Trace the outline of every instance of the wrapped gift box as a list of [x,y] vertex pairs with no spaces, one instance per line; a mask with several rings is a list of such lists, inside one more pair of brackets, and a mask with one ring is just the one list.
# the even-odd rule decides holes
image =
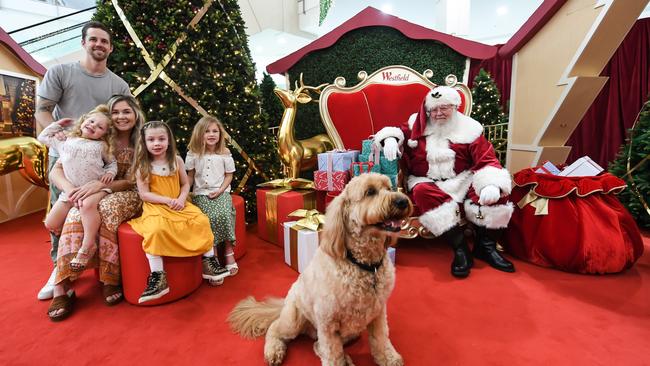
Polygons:
[[[335,151],[337,150],[324,153],[318,154],[318,170],[323,171],[345,171],[349,170],[351,164],[356,161],[359,154],[359,150]],[[331,166],[331,170],[327,168]]]
[[372,162],[354,162],[356,163],[352,163],[350,171],[352,177],[357,176],[361,174],[366,173],[372,172],[372,168],[374,167],[374,163]]
[[347,170],[342,172],[336,171],[331,172],[323,171],[314,171],[314,184],[316,190],[327,191],[342,191],[349,180],[349,173]]
[[374,166],[372,171],[383,174],[397,175],[399,168],[399,160],[397,159],[390,161],[384,156],[383,152],[379,152],[378,157],[376,153],[370,154],[360,154],[358,158],[359,162],[373,162],[375,166]]
[[397,181],[398,175],[396,174],[383,174],[385,175],[390,179],[393,190],[396,190],[398,186],[397,185]]
[[319,244],[319,237],[322,230],[316,231],[301,228],[300,226],[295,225],[295,221],[284,222],[284,251],[285,263],[295,270],[302,274],[316,252]]
[[396,249],[393,247],[389,247],[387,250],[387,254],[389,258],[393,265],[395,265],[396,261],[396,256],[395,258],[396,253]]
[[322,212],[326,212],[325,211],[327,207],[332,201],[335,197],[341,194],[341,191],[333,191],[331,192],[327,192],[325,198],[325,209],[323,210],[318,209]]
[[573,177],[580,176],[595,176],[602,172],[604,169],[587,156],[583,156],[567,167],[558,174],[560,176],[569,176]]
[[[361,154],[368,155],[374,151],[373,147],[374,141],[374,139],[365,139],[367,140],[362,140],[362,147]],[[375,145],[374,145],[375,147],[377,146]]]
[[549,161],[545,161],[543,165],[541,166],[536,170],[535,171],[536,173],[545,174],[557,175],[560,173],[560,169],[551,162]]
[[298,209],[315,209],[317,205],[317,196],[315,190],[290,190],[287,188],[258,188],[256,192],[257,204],[258,228],[258,236],[264,240],[268,241],[282,247],[284,237],[282,224],[289,220],[288,214]]

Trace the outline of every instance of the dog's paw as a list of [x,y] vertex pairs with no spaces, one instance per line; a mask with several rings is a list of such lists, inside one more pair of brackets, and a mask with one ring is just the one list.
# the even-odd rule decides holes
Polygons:
[[286,344],[278,339],[267,339],[265,343],[264,350],[264,356],[266,363],[270,366],[276,366],[281,365],[286,354]]
[[384,362],[379,365],[383,366],[403,366],[404,362],[400,354],[396,352],[389,352],[385,355],[385,359]]

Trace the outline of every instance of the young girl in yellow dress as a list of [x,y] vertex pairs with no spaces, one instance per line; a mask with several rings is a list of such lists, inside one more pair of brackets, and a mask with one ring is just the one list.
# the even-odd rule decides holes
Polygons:
[[182,159],[178,156],[171,130],[166,123],[158,121],[150,121],[142,127],[136,149],[135,163],[133,167],[139,194],[143,202],[143,215],[129,222],[133,229],[144,238],[142,245],[148,259],[151,272],[148,279],[146,287],[139,300],[140,303],[160,298],[169,292],[166,276],[163,266],[162,256],[185,257],[203,255],[203,277],[217,283],[227,276],[228,272],[220,268],[214,255],[213,238],[208,218],[199,209],[187,200],[190,186]]

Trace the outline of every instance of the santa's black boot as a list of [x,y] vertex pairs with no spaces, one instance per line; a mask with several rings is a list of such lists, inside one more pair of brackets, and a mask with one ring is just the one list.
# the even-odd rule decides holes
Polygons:
[[494,268],[506,272],[515,272],[514,265],[506,259],[497,251],[496,246],[497,241],[501,234],[502,230],[487,229],[484,227],[476,227],[476,236],[473,254],[475,258],[480,259],[486,262]]
[[442,237],[450,244],[453,249],[454,255],[453,261],[451,264],[451,272],[453,276],[460,278],[466,278],[470,273],[470,269],[474,263],[466,241],[463,230],[458,226],[457,226],[442,234]]

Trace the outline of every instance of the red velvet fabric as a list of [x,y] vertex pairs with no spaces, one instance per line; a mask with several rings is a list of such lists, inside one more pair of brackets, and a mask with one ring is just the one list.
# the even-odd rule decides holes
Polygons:
[[425,85],[419,84],[396,85],[374,84],[366,87],[362,90],[351,93],[333,93],[327,100],[327,107],[331,118],[346,148],[361,150],[361,141],[367,138],[387,126],[397,126],[406,122],[411,114],[418,111],[424,97],[429,89]]
[[469,74],[468,87],[473,88],[473,83],[480,70],[483,69],[488,72],[495,83],[500,93],[501,99],[501,105],[504,112],[508,113],[510,95],[511,91],[512,63],[512,56],[503,56],[498,55],[492,58],[483,60],[473,59],[471,61]]
[[[594,177],[560,177],[552,175],[534,173],[534,167],[517,172],[513,179],[515,184],[510,198],[515,204],[515,209],[502,243],[507,251],[520,258],[542,266],[557,268],[566,271],[592,274],[615,273],[630,267],[643,254],[643,242],[639,231],[632,217],[613,194],[623,189],[626,183],[608,173]],[[520,209],[516,204],[532,189],[539,196],[548,197],[548,215],[535,215],[536,208],[529,204]]]
[[601,73],[601,76],[608,76],[609,79],[567,142],[566,146],[573,146],[566,162],[572,162],[581,157],[587,155],[604,168],[615,158],[621,144],[625,142],[627,131],[633,124],[644,103],[647,101],[650,90],[650,18],[644,18],[637,21]]

